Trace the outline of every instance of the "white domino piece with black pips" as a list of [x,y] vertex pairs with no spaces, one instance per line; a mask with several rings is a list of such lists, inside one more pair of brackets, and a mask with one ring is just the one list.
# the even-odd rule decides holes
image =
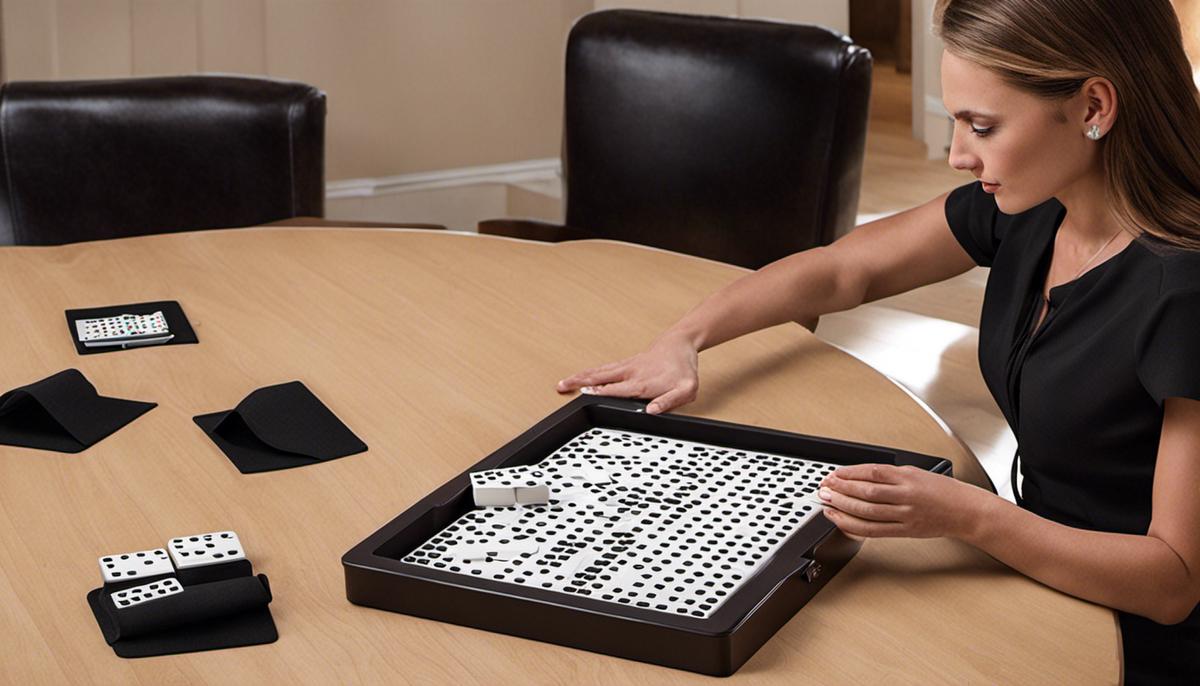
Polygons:
[[478,506],[505,506],[535,504],[547,504],[550,499],[550,489],[546,477],[541,471],[524,466],[509,468],[502,468],[470,473],[474,503]]
[[113,604],[120,609],[124,609],[183,592],[184,589],[176,579],[168,578],[162,580],[126,589],[110,594]]
[[101,556],[98,560],[104,582],[109,583],[119,582],[135,579],[142,579],[165,574],[171,574],[175,571],[166,550],[160,548],[149,550]]
[[226,563],[245,559],[245,554],[237,534],[231,530],[173,538],[169,541],[168,550],[175,567],[181,570]]
[[462,546],[455,550],[455,555],[460,559],[466,561],[479,561],[491,558],[504,561],[516,559],[522,555],[531,555],[538,552],[539,544],[532,540],[526,540],[503,543],[477,544]]

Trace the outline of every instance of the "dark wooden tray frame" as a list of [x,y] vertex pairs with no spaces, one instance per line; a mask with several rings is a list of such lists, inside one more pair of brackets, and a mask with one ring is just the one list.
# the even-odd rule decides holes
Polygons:
[[401,562],[402,558],[474,506],[468,474],[475,471],[539,462],[585,429],[601,427],[706,443],[741,450],[796,456],[839,464],[880,463],[915,466],[949,476],[952,464],[941,458],[887,448],[671,414],[647,415],[641,401],[581,395],[428,495],[347,552],[342,559],[349,602],[716,676],[730,676],[803,606],[854,556],[860,544],[843,535],[820,513],[789,537],[768,563],[707,618],[690,617],[458,574]]

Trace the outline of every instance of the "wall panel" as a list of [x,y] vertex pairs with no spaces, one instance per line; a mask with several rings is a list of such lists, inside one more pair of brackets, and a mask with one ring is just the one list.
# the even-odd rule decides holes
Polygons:
[[[331,134],[338,144],[329,148],[330,179],[378,176],[557,156],[561,129],[562,65],[566,33],[571,22],[590,8],[590,2],[440,0],[436,2],[295,2],[291,0],[267,0],[267,61],[271,75],[301,80],[324,88],[329,94]],[[328,45],[313,47],[314,38]]]
[[132,0],[131,26],[133,75],[140,76],[195,73],[198,69],[198,28],[199,0]]
[[52,0],[56,7],[55,27],[58,62],[55,77],[63,79],[108,78],[132,75],[132,0]]
[[602,0],[595,0],[595,9],[625,8],[749,18],[757,18],[824,25],[844,33],[849,32],[849,0]]
[[622,8],[684,13],[729,16],[738,16],[739,12],[738,0],[595,0],[595,10]]
[[3,10],[2,25],[3,66],[5,79],[40,80],[53,79],[57,71],[57,59],[55,25],[55,4],[44,0],[3,0],[0,6]]
[[849,34],[849,0],[808,0],[804,2],[793,0],[740,0],[740,17],[761,17],[801,23],[810,23],[825,26],[841,32],[845,34]]
[[[267,36],[264,0],[200,0],[198,61],[200,71],[207,72],[234,73],[260,75],[268,73],[265,48]],[[309,37],[307,44],[314,52],[326,48],[335,49],[337,44],[327,45],[321,33]]]

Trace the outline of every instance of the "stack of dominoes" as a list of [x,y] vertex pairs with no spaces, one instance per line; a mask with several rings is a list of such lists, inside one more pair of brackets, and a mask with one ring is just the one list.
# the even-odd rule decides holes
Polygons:
[[161,310],[147,315],[124,314],[110,317],[77,320],[75,323],[77,338],[87,348],[97,347],[118,346],[122,348],[141,345],[149,345],[165,343],[173,339],[174,335],[169,330],[166,318]]
[[544,505],[549,503],[553,494],[556,500],[569,501],[577,498],[583,493],[585,485],[599,485],[608,483],[612,480],[606,471],[585,459],[573,458],[560,460],[548,460],[536,466],[518,466],[470,473],[474,501],[477,506],[488,507],[522,505]]
[[[112,602],[119,609],[128,608],[185,592],[184,588],[175,576],[179,572],[244,560],[246,555],[237,535],[232,530],[172,538],[165,548],[102,556],[98,560],[105,585],[120,584],[120,589],[111,593]],[[132,581],[147,581],[140,585],[125,585]]]

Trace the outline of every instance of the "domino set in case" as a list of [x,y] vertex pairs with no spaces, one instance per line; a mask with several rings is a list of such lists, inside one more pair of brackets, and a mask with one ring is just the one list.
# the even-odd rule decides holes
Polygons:
[[177,345],[198,343],[197,335],[181,305],[176,301],[164,300],[160,301],[118,304],[65,310],[65,318],[76,352],[81,355],[99,354],[159,345]]
[[170,341],[174,336],[169,330],[163,311],[157,311],[151,314],[122,314],[116,316],[75,320],[75,329],[77,338],[84,346],[89,348],[114,346],[125,347],[160,344]]
[[401,514],[343,556],[348,599],[355,603],[715,675],[731,675],[853,556],[859,544],[842,535],[822,514],[816,491],[822,479],[839,465],[870,462],[913,465],[942,474],[951,471],[947,460],[907,452],[675,415],[647,415],[639,401],[580,396]]

